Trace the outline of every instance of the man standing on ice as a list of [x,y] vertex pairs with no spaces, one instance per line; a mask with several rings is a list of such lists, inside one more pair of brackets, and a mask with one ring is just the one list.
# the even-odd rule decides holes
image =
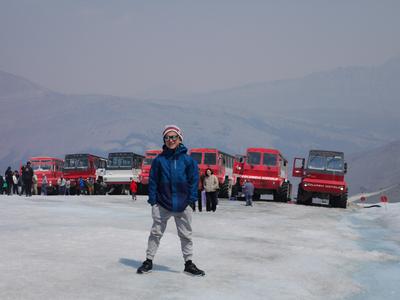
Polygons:
[[252,199],[254,192],[254,186],[252,182],[247,180],[245,180],[245,182],[242,188],[243,193],[244,192],[246,200],[246,206],[252,206]]
[[170,217],[174,217],[178,233],[181,243],[182,252],[185,263],[184,272],[194,276],[204,276],[205,272],[197,268],[192,261],[193,250],[192,235],[192,210],[189,205],[198,200],[198,183],[199,177],[197,164],[187,153],[187,148],[182,144],[183,138],[183,134],[180,128],[175,125],[167,125],[163,131],[163,152],[156,157],[152,163],[149,180],[149,197],[148,202],[152,207],[152,213],[153,223],[148,240],[148,245],[146,253],[146,259],[137,271],[138,274],[149,273],[152,269],[152,262]]

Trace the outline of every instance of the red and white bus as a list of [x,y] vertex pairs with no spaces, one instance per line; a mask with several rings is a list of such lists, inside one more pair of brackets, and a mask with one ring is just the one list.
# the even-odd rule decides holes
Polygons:
[[214,175],[218,178],[220,189],[218,196],[222,198],[230,198],[232,190],[232,186],[234,182],[233,177],[233,169],[234,161],[235,157],[231,155],[214,148],[193,148],[189,150],[189,155],[196,161],[198,165],[200,178],[199,183],[199,190],[203,189],[202,183],[201,179],[205,176],[205,171],[209,168],[213,171]]
[[64,160],[58,158],[46,156],[36,156],[30,158],[31,165],[35,175],[37,176],[38,182],[38,193],[41,194],[41,189],[43,176],[46,175],[48,181],[47,192],[49,194],[57,194],[57,181],[61,176],[63,174],[63,170]]
[[94,181],[96,180],[99,173],[103,173],[106,167],[107,159],[102,157],[97,156],[92,154],[66,154],[64,162],[64,178],[71,181],[71,193],[76,193],[76,188],[79,187],[79,178],[81,177],[85,180],[90,178]]

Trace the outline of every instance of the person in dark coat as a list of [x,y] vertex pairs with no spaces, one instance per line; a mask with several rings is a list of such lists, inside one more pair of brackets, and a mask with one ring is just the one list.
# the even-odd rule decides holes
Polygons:
[[18,184],[20,188],[19,193],[20,197],[21,196],[25,193],[25,186],[23,178],[23,173],[26,166],[24,165],[22,165],[20,171],[21,169],[20,173],[19,182]]
[[25,189],[26,197],[31,196],[32,196],[32,181],[34,172],[33,171],[30,161],[28,161],[24,169],[23,170],[22,176],[23,178],[23,182]]
[[187,148],[182,144],[183,138],[183,134],[179,127],[175,125],[167,125],[162,134],[164,143],[163,148],[163,152],[156,157],[152,162],[149,180],[149,197],[148,202],[152,207],[152,213],[153,223],[148,240],[148,245],[146,253],[146,259],[136,272],[139,274],[147,273],[152,270],[153,264],[152,262],[166,228],[168,220],[173,216],[176,226],[181,243],[181,249],[185,263],[184,272],[194,276],[204,276],[205,272],[197,268],[192,261],[193,252],[192,231],[192,210],[189,205],[198,201],[198,185],[199,175],[197,163],[191,156],[187,155]]
[[5,179],[7,183],[7,195],[10,195],[12,190],[13,182],[13,171],[12,171],[10,166],[9,166],[6,171],[5,174]]
[[4,194],[3,193],[3,187],[4,181],[3,176],[0,175],[0,195]]

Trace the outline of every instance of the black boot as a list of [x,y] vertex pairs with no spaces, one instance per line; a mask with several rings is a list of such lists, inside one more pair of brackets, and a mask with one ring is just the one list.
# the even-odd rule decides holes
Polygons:
[[185,267],[184,272],[190,275],[195,276],[204,276],[205,274],[205,272],[197,268],[195,264],[190,260],[189,260],[185,262]]
[[147,261],[144,261],[142,265],[137,269],[137,273],[139,274],[143,274],[151,272],[153,264],[152,265],[152,260],[148,259],[145,260]]

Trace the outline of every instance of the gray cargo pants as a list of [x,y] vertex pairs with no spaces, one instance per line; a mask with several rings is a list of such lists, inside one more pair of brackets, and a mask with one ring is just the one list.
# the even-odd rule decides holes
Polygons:
[[161,239],[166,229],[169,218],[173,216],[174,217],[177,230],[181,243],[181,248],[183,256],[185,262],[192,259],[193,250],[192,233],[192,229],[191,225],[192,219],[192,210],[189,205],[183,212],[171,212],[156,204],[152,206],[152,213],[153,223],[148,241],[148,247],[146,253],[147,259],[153,260],[159,245]]

